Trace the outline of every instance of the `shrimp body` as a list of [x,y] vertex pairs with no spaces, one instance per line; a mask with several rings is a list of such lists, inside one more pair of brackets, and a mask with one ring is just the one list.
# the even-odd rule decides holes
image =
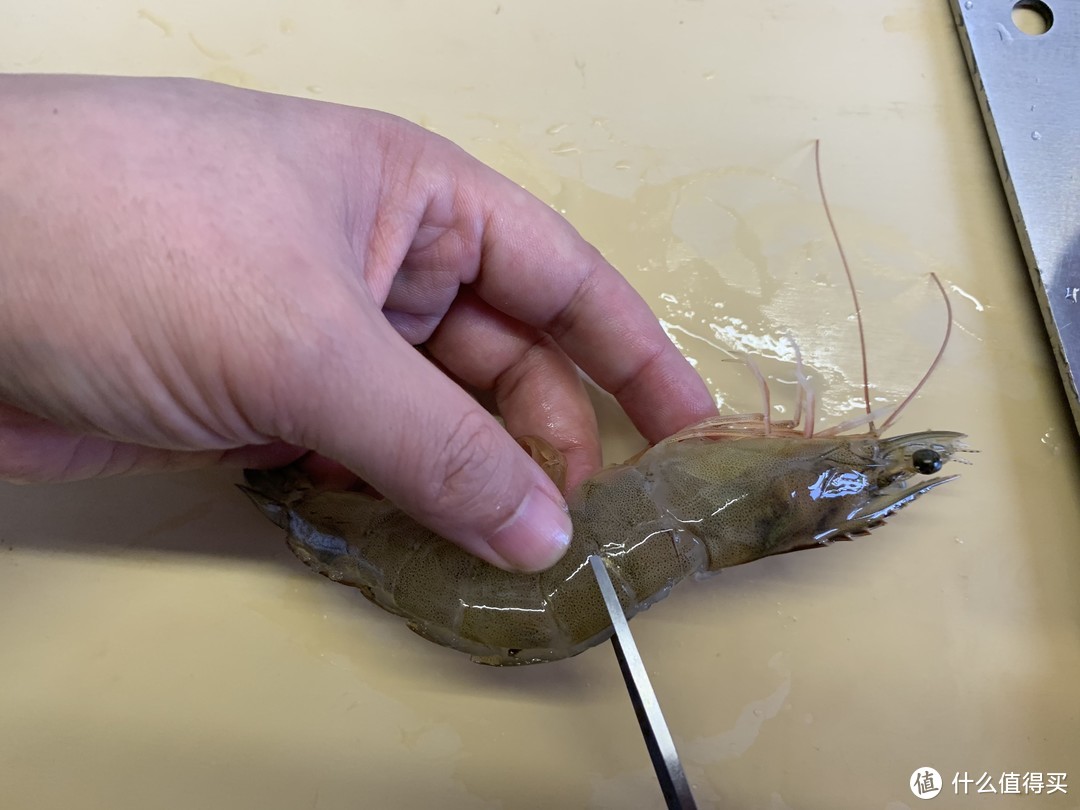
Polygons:
[[[951,333],[952,309],[942,283],[931,273],[947,307],[945,336],[933,364],[904,401],[875,430],[871,407],[861,307],[821,182],[819,144],[814,151],[821,200],[843,264],[855,310],[862,356],[865,417],[816,433],[813,396],[796,347],[796,376],[800,384],[793,422],[773,423],[765,378],[747,361],[762,386],[765,406],[761,414],[713,418],[669,437],[623,464],[611,467],[584,482],[569,500],[574,532],[569,550],[556,566],[536,574],[509,573],[486,563],[426,529],[390,503],[359,492],[317,491],[293,469],[248,473],[245,490],[264,513],[288,532],[288,545],[301,560],[328,578],[357,587],[379,606],[406,619],[409,627],[429,640],[470,654],[476,662],[497,665],[527,664],[569,658],[610,637],[613,629],[588,560],[594,554],[604,560],[628,618],[664,598],[679,581],[780,553],[824,545],[835,539],[864,533],[924,493],[954,477],[926,478],[964,449],[959,432],[930,431],[887,438],[880,437],[920,389],[940,360]],[[521,441],[557,484],[565,470],[561,455],[544,441],[530,438]],[[869,424],[865,435],[843,435],[858,424]]]
[[[565,659],[605,640],[614,632],[587,559],[598,554],[605,562],[628,618],[664,598],[679,581],[783,552],[812,547],[869,530],[920,495],[954,477],[925,478],[963,448],[958,432],[924,432],[884,439],[871,434],[809,438],[784,429],[765,436],[741,419],[719,418],[687,429],[653,446],[630,462],[605,469],[584,483],[569,500],[574,532],[569,550],[556,566],[535,574],[509,573],[482,561],[420,525],[388,501],[357,492],[319,491],[290,469],[267,472],[248,471],[245,491],[265,514],[288,532],[288,545],[303,562],[330,579],[357,587],[378,606],[405,618],[411,630],[432,641],[468,653],[476,662],[495,665],[518,665]],[[527,446],[548,459],[559,454],[540,440],[530,439]]]

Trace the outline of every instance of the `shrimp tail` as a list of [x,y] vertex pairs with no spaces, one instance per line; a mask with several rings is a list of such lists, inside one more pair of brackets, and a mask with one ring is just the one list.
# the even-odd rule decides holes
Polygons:
[[285,530],[290,528],[290,508],[299,503],[312,488],[310,479],[294,465],[271,470],[245,469],[244,474],[245,484],[238,484],[237,488],[250,498],[259,510],[274,523]]

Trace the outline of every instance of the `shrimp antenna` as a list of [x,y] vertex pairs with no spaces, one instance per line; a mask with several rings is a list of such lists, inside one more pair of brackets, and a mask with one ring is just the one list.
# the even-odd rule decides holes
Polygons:
[[894,422],[900,413],[914,398],[929,378],[941,360],[950,339],[952,329],[953,313],[950,299],[943,285],[935,272],[930,272],[931,277],[937,286],[945,303],[947,318],[945,334],[938,352],[925,373],[909,394],[897,407],[881,426],[882,432]]
[[[824,187],[821,168],[820,153],[820,139],[816,139],[814,147],[815,168],[819,192],[823,206],[845,273],[853,302],[857,322],[862,364],[863,389],[865,409],[868,416],[872,414],[869,396],[868,369],[867,355],[862,312],[852,273],[833,218]],[[876,433],[872,417],[869,423],[869,429],[871,433]]]

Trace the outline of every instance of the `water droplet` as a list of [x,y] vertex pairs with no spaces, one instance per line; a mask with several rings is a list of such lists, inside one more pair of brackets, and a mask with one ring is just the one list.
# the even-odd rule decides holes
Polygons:
[[1052,428],[1044,434],[1040,439],[1040,442],[1050,448],[1050,450],[1053,455],[1057,455],[1060,451],[1060,445],[1054,440],[1053,435],[1054,432]]
[[316,95],[322,94],[323,90],[321,86],[312,84],[314,85],[307,85],[305,89],[310,93]]
[[1032,131],[1031,136],[1032,141],[1036,141],[1040,140],[1042,136],[1041,133],[1036,130],[1037,131]]
[[556,155],[563,155],[578,154],[582,151],[577,145],[572,142],[563,142],[549,151]]
[[569,125],[565,123],[558,123],[554,124],[547,128],[546,133],[549,135],[553,135],[557,134],[566,128]]
[[965,4],[965,9],[969,10],[973,8],[974,4],[971,0],[966,0]]
[[631,163],[626,160],[621,160],[614,163],[614,168],[621,171],[623,170],[627,170],[631,168]]
[[702,74],[702,78],[707,81],[713,80],[716,76],[716,71],[709,71]]

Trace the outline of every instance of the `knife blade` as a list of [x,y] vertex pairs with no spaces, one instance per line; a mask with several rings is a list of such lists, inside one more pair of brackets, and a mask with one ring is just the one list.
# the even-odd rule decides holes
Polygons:
[[632,635],[626,618],[603,559],[596,555],[591,555],[590,562],[615,631],[612,641],[617,659],[655,771],[669,810],[696,810],[696,804],[674,743]]

